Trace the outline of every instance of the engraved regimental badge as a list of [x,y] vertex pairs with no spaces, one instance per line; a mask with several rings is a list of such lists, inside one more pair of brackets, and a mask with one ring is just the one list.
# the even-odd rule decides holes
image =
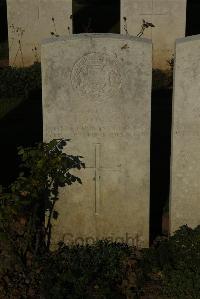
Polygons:
[[72,70],[71,76],[71,80],[73,88],[81,96],[87,98],[91,98],[99,100],[103,100],[111,97],[118,92],[121,86],[121,81],[120,68],[116,59],[111,55],[99,53],[90,53],[80,58],[75,64]]

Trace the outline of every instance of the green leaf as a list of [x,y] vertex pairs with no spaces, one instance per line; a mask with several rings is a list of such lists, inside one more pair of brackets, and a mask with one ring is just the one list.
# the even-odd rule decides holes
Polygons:
[[0,232],[0,240],[3,241],[7,241],[8,239],[8,237],[6,233],[4,232]]
[[23,155],[24,153],[24,149],[22,148],[20,148],[19,152],[18,150],[18,155]]

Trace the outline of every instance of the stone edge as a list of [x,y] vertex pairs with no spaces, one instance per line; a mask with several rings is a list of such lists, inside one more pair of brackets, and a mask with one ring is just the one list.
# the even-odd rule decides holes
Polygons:
[[59,42],[77,39],[96,38],[112,38],[122,40],[128,40],[140,42],[145,43],[152,44],[152,40],[150,39],[137,37],[129,35],[116,34],[108,33],[103,34],[101,33],[93,33],[87,34],[84,33],[80,34],[74,34],[69,36],[65,36],[54,38],[46,38],[42,40],[42,45],[55,42]]
[[194,35],[180,38],[176,39],[176,44],[178,44],[191,41],[200,40],[200,34],[196,34],[198,35]]

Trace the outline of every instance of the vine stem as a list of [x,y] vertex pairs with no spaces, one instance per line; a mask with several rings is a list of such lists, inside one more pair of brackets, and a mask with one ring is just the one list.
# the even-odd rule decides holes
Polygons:
[[48,218],[47,226],[45,230],[45,234],[47,237],[47,249],[49,250],[50,245],[51,233],[51,228],[52,224],[51,226],[51,221],[55,205],[56,200],[54,199],[53,203],[52,204],[52,208],[51,206],[50,212]]

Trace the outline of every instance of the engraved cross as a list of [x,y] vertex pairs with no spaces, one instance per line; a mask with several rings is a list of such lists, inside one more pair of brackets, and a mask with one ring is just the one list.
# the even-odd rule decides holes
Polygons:
[[85,168],[95,169],[94,183],[95,181],[95,214],[98,214],[100,209],[99,210],[100,202],[100,188],[101,174],[101,170],[103,169],[115,171],[119,171],[121,166],[121,164],[117,165],[117,167],[116,168],[110,167],[105,167],[101,166],[100,157],[101,148],[101,144],[96,142],[94,151],[95,157],[95,165],[90,167],[90,166]]

